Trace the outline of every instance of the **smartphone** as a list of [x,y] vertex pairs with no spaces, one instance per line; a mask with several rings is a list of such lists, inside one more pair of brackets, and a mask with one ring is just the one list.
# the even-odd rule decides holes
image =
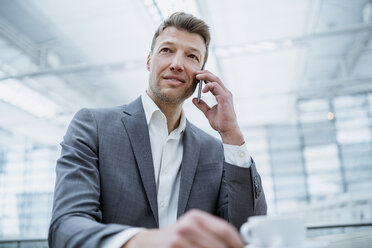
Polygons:
[[[197,102],[200,103],[202,88],[202,86],[203,80],[198,80],[199,86],[198,84],[198,89]],[[201,69],[202,70],[204,70],[204,64]]]
[[198,93],[197,98],[197,102],[200,103],[202,88],[202,86],[203,80],[199,80]]

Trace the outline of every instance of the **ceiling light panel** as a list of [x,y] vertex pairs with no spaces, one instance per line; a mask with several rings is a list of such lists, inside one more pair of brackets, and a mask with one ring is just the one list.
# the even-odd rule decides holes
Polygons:
[[42,118],[46,118],[51,117],[57,113],[57,107],[54,102],[50,101],[50,100],[39,93],[30,89],[22,84],[19,80],[9,79],[0,82],[0,100],[4,101],[32,114],[38,117]]

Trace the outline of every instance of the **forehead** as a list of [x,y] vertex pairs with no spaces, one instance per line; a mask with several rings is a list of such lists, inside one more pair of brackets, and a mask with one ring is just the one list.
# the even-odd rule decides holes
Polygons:
[[178,29],[174,27],[167,27],[157,38],[155,44],[155,49],[162,45],[163,44],[168,43],[172,43],[177,46],[194,50],[198,50],[201,54],[204,54],[206,50],[206,46],[204,40],[201,35],[195,33],[191,33],[187,31]]

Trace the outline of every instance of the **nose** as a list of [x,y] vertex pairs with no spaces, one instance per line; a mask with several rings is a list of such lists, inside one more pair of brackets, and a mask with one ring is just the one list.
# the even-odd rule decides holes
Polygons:
[[173,71],[181,72],[184,70],[184,66],[183,62],[184,64],[183,58],[181,54],[176,53],[173,57],[170,65],[170,69]]

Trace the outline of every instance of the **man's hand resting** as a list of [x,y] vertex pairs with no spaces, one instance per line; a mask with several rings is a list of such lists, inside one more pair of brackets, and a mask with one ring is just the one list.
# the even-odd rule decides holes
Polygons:
[[174,248],[172,247],[182,248],[186,247],[195,248],[199,247],[208,248],[243,247],[244,244],[237,231],[233,226],[224,220],[202,211],[198,210],[191,210],[184,215],[172,226],[162,229],[151,229],[138,233],[127,242],[122,248],[151,248],[155,247]]

